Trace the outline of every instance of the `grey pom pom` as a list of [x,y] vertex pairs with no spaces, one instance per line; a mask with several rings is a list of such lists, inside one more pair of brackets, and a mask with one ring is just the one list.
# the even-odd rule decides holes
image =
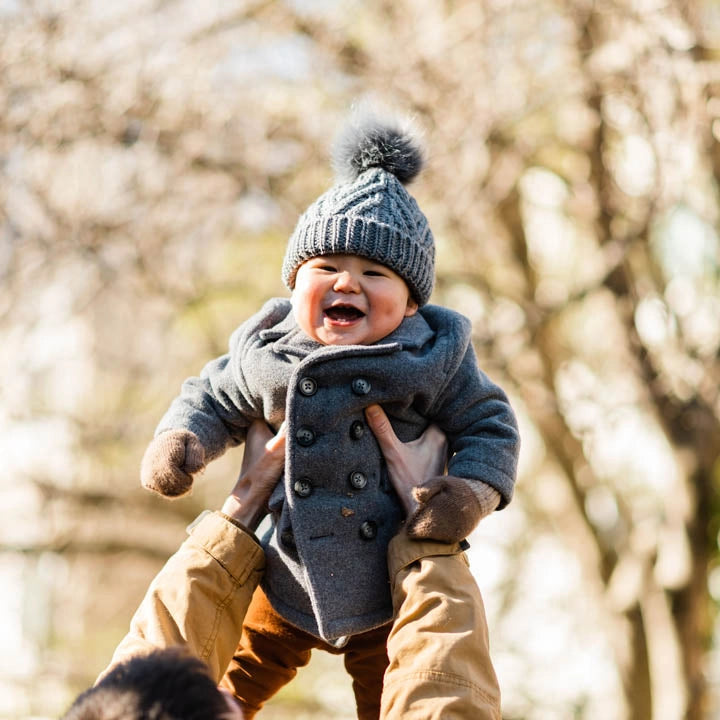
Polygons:
[[336,141],[333,151],[333,167],[340,182],[352,182],[362,173],[371,168],[381,168],[392,174],[403,184],[408,184],[417,176],[424,164],[424,156],[422,146],[416,135],[407,123],[403,124],[399,121],[382,119],[368,113],[364,113],[353,118],[343,130]]

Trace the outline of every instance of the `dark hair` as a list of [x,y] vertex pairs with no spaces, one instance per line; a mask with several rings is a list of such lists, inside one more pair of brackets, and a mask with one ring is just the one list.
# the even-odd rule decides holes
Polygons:
[[81,694],[61,720],[220,720],[228,715],[228,707],[225,699],[210,676],[207,666],[200,660],[192,656],[183,648],[178,647],[153,651],[146,655],[132,658],[116,666],[95,686]]

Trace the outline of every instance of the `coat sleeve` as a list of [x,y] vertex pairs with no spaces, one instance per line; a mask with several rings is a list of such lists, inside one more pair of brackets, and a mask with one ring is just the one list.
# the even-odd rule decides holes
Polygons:
[[206,462],[223,454],[227,448],[244,442],[247,430],[252,421],[263,417],[261,399],[254,397],[247,380],[243,365],[248,349],[257,339],[260,331],[273,325],[282,314],[278,304],[271,301],[261,311],[238,328],[231,337],[228,352],[206,364],[199,376],[187,378],[183,383],[180,394],[173,401],[155,431],[155,436],[167,430],[187,429],[197,435],[205,450]]
[[235,651],[241,635],[243,621],[252,595],[263,573],[265,564],[263,551],[253,536],[219,513],[206,513],[191,531],[190,536],[160,571],[151,584],[140,606],[132,618],[129,631],[117,648],[108,667],[99,677],[98,682],[116,665],[134,656],[141,655],[156,649],[179,645],[186,646],[191,653],[207,663],[216,681],[221,679]]
[[424,718],[501,720],[501,693],[490,653],[488,626],[482,596],[460,545],[412,540],[401,531],[391,541],[387,552],[393,602],[397,615],[387,640],[389,664],[383,679],[381,717],[385,720],[408,720]]
[[478,367],[472,344],[468,341],[459,365],[448,373],[448,380],[435,402],[431,415],[434,420],[448,436],[451,456],[448,466],[448,473],[456,477],[482,481],[498,491],[501,495],[500,508],[505,506],[512,498],[515,482],[520,441],[516,418],[504,391],[487,377]]

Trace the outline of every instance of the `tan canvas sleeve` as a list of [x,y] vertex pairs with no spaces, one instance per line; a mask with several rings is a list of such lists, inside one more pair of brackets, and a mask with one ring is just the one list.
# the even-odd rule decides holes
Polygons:
[[381,720],[501,720],[500,690],[490,656],[488,630],[482,598],[460,544],[410,540],[404,532],[391,540],[388,557],[394,605],[397,615],[388,639],[389,665],[385,675],[381,711]]
[[215,679],[219,682],[237,646],[247,608],[264,569],[264,552],[252,535],[218,512],[205,514],[190,531],[190,535],[153,580],[140,606],[131,620],[130,629],[115,651],[109,667],[102,673],[101,678],[115,665],[128,658],[158,648],[184,644],[194,654],[207,662]]

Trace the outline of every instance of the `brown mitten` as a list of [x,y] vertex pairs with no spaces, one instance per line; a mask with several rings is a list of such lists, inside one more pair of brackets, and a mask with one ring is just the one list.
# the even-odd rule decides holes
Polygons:
[[434,540],[450,543],[457,542],[467,537],[477,525],[481,519],[496,509],[502,497],[495,489],[484,483],[450,476],[440,476],[431,479],[413,490],[413,494],[420,506],[407,520],[407,532],[409,537],[420,540]]
[[167,497],[178,497],[190,491],[193,481],[192,475],[203,469],[205,464],[205,449],[195,434],[186,430],[171,430],[159,434],[148,446],[141,463],[141,483],[147,489]]

